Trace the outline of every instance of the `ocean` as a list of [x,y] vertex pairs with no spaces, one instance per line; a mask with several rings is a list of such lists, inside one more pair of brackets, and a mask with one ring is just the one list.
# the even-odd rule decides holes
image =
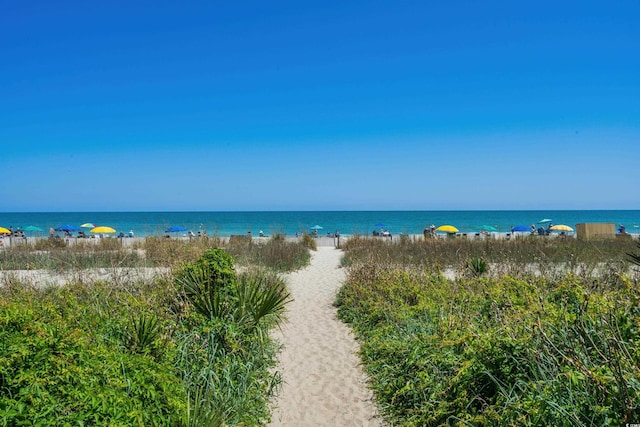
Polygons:
[[126,234],[131,230],[137,236],[162,235],[169,226],[182,226],[194,232],[205,231],[210,235],[226,236],[251,232],[256,236],[261,229],[268,235],[279,233],[290,235],[309,231],[316,225],[321,227],[319,234],[339,232],[343,235],[368,234],[382,227],[394,234],[421,234],[424,228],[432,225],[452,225],[464,233],[476,232],[479,226],[488,225],[495,227],[499,232],[508,232],[512,226],[537,224],[540,220],[548,218],[555,224],[564,224],[575,228],[576,223],[608,222],[625,225],[627,233],[640,234],[640,210],[561,210],[527,211],[505,210],[501,211],[298,211],[236,212],[128,212],[0,213],[0,226],[13,229],[35,226],[41,228],[43,233],[29,231],[28,235],[48,235],[48,230],[63,225],[79,226],[85,223],[111,227]]

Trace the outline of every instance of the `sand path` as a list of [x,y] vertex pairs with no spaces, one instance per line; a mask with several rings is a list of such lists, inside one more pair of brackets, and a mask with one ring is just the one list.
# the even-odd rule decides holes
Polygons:
[[311,265],[303,270],[286,275],[293,300],[288,307],[287,321],[275,335],[284,346],[280,359],[280,368],[283,373],[283,386],[277,399],[271,425],[296,427],[319,426],[383,426],[378,418],[372,394],[366,387],[366,377],[360,368],[357,353],[359,347],[348,327],[337,319],[336,310],[332,305],[337,291],[345,279],[344,272],[338,265],[342,252],[331,247],[319,247],[317,252],[312,253]]

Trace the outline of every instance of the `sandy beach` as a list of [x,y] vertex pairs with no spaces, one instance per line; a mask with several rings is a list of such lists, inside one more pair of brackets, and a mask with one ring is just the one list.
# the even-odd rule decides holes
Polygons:
[[377,415],[372,393],[366,386],[366,377],[362,371],[357,353],[359,346],[351,332],[336,316],[336,309],[332,306],[335,296],[345,277],[344,272],[338,265],[342,252],[331,247],[319,247],[317,252],[313,252],[311,265],[303,270],[286,275],[293,299],[288,308],[287,320],[275,336],[284,346],[280,359],[280,369],[283,373],[283,384],[278,397],[274,403],[275,408],[270,426],[380,426],[384,425]]

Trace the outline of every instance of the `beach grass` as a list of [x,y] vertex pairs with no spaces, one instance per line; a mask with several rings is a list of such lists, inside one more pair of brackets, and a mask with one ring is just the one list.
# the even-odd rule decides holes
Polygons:
[[[640,338],[638,278],[629,268],[629,245],[616,241],[571,241],[473,242],[455,239],[433,242],[407,241],[390,244],[370,239],[353,239],[345,246],[348,277],[336,300],[340,317],[352,326],[361,344],[361,356],[381,410],[391,425],[401,426],[482,425],[500,426],[527,425],[580,426],[620,425],[640,419]],[[562,267],[551,274],[520,273],[522,265],[541,259]],[[478,262],[480,258],[507,265],[504,271],[517,272],[516,277],[502,273],[487,275]],[[452,281],[441,274],[442,265],[459,265],[461,273],[473,259],[471,274],[460,274]],[[624,269],[613,274],[587,275],[604,263],[624,263]],[[586,268],[581,276],[567,271],[576,257]]]
[[342,263],[346,266],[364,262],[369,263],[428,269],[438,271],[449,269],[455,272],[464,272],[470,260],[475,258],[480,259],[488,265],[488,272],[493,278],[507,275],[518,277],[534,274],[546,276],[561,275],[569,271],[584,276],[605,275],[628,270],[629,264],[627,254],[635,249],[636,242],[632,240],[618,239],[585,240],[571,239],[551,239],[528,237],[513,240],[495,239],[425,239],[421,237],[406,237],[392,241],[360,236],[353,236],[343,246],[345,253]]
[[88,241],[78,240],[71,245],[59,238],[49,239],[40,239],[28,244],[18,244],[3,248],[0,252],[0,269],[5,271],[16,270],[44,270],[54,272],[70,272],[94,269],[136,268],[161,268],[176,269],[199,258],[208,250],[214,248],[226,248],[236,259],[236,263],[243,266],[256,266],[282,272],[292,271],[308,265],[310,259],[309,244],[303,241],[287,241],[281,236],[275,235],[270,238],[256,243],[249,240],[243,243],[235,243],[215,236],[190,239],[170,239],[162,237],[149,237],[137,240],[131,245],[123,245],[121,239],[109,238]]

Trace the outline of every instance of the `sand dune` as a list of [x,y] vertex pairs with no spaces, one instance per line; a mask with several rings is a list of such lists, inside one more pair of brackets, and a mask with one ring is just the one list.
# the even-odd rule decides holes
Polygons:
[[283,373],[284,384],[276,401],[271,426],[380,426],[384,425],[377,416],[372,394],[366,387],[366,377],[359,366],[358,345],[347,326],[337,319],[336,310],[332,305],[337,291],[344,280],[344,271],[338,266],[342,252],[331,247],[319,247],[307,269],[287,275],[287,279],[294,301],[289,305],[288,320],[275,335],[285,345],[280,357],[280,368]]

